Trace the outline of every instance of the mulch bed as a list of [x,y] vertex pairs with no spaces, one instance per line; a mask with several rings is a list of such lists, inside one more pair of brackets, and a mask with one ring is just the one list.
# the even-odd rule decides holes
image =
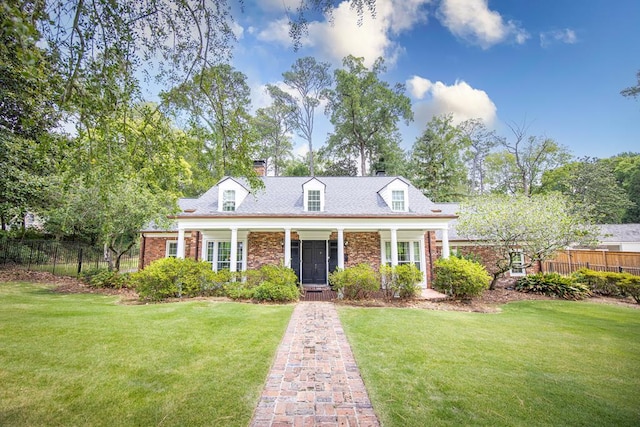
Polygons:
[[[470,301],[458,301],[454,300],[430,301],[417,300],[405,301],[387,301],[379,299],[356,301],[333,301],[337,304],[362,307],[395,307],[438,310],[489,313],[501,312],[500,305],[515,301],[528,300],[553,300],[554,298],[542,295],[518,292],[510,289],[511,283],[505,279],[497,284],[496,289],[487,291],[480,297]],[[0,269],[0,282],[16,282],[14,281],[49,284],[54,286],[52,291],[59,293],[85,293],[120,296],[120,303],[127,304],[141,304],[136,291],[129,289],[99,289],[90,287],[77,278],[54,275],[48,272],[31,271],[16,269]],[[588,299],[585,301],[609,304],[622,305],[640,310],[640,304],[636,304],[632,298],[623,299],[597,296]],[[226,300],[226,298],[197,298],[199,299]],[[178,301],[185,301],[194,299],[175,300]]]

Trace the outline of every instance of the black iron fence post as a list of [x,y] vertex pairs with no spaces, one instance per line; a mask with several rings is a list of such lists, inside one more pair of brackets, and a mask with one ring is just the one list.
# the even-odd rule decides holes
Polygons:
[[78,266],[77,273],[78,277],[81,273],[82,269],[83,249],[80,245],[78,253]]

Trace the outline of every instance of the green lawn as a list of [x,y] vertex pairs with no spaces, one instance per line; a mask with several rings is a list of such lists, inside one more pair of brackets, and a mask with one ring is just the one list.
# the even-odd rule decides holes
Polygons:
[[640,310],[592,303],[551,301],[530,301],[507,304],[499,314],[427,311],[410,309],[340,307],[339,313],[374,406],[384,426],[537,425],[560,426],[640,426]]
[[205,425],[246,426],[258,401],[267,373],[294,306],[267,306],[199,301],[179,303],[132,306],[117,305],[115,297],[76,294],[68,295],[54,294],[41,285],[10,283],[0,283],[0,425],[95,426],[137,425],[188,426]]

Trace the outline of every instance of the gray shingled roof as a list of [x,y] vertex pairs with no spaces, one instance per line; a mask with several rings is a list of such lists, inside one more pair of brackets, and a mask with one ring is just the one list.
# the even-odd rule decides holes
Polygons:
[[[325,210],[321,212],[305,212],[303,206],[303,185],[311,177],[263,177],[264,189],[252,191],[234,212],[218,212],[218,185],[213,187],[197,199],[182,199],[179,207],[190,212],[183,212],[179,217],[200,216],[289,215],[299,216],[366,215],[386,216],[400,214],[390,209],[378,193],[384,187],[397,178],[401,179],[409,185],[408,197],[409,203],[409,212],[402,215],[438,216],[450,214],[449,210],[440,212],[434,212],[441,208],[441,204],[436,204],[427,198],[404,178],[388,176],[380,177],[317,177],[325,186]],[[238,182],[248,188],[244,181],[233,178]]]
[[605,224],[599,225],[602,234],[601,241],[604,242],[640,242],[640,224]]

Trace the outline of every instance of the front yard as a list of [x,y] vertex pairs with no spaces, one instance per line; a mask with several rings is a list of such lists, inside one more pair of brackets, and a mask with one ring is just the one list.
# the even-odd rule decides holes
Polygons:
[[[52,293],[50,285],[0,281],[0,425],[202,425],[247,426],[256,405],[268,371],[294,305],[262,305],[205,300],[147,305],[119,305],[116,296]],[[515,302],[502,306],[500,314],[402,308],[337,307],[376,411],[384,426],[464,425],[638,425],[640,413],[640,309],[595,303],[540,300]]]
[[0,425],[72,425],[95,426],[134,425],[191,426],[204,425],[246,426],[249,422],[277,347],[287,325],[293,306],[265,306],[221,302],[197,301],[182,303],[150,305],[117,305],[115,297],[84,294],[55,294],[42,285],[10,282],[0,285]]
[[340,307],[339,313],[376,412],[384,426],[507,425],[599,425],[638,426],[640,418],[640,309],[582,302],[546,301],[521,301],[503,306],[501,313],[488,314],[410,309]]

